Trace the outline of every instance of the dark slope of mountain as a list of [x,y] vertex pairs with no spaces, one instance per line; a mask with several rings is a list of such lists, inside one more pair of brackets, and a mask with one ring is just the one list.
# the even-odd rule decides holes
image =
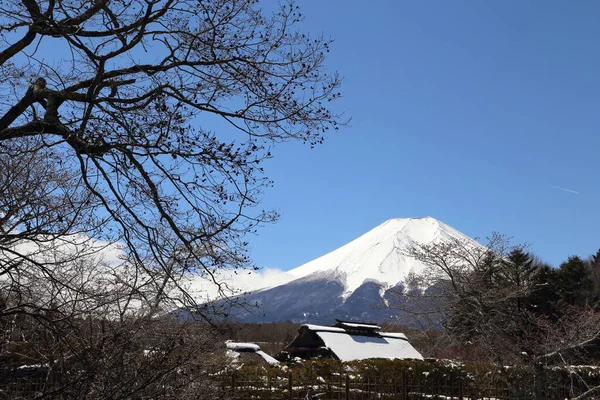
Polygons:
[[301,278],[283,285],[249,294],[244,298],[250,307],[244,310],[238,309],[233,311],[235,317],[244,322],[273,322],[291,320],[295,322],[301,322],[308,321],[321,322],[321,313],[328,323],[331,311],[343,304],[342,295],[344,287],[340,282],[322,277],[314,279]]

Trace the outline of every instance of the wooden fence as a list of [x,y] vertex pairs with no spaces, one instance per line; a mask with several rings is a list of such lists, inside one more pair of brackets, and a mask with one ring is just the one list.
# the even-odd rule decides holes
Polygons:
[[[474,385],[473,381],[459,374],[452,374],[437,378],[431,378],[425,374],[418,376],[404,373],[394,379],[358,378],[349,374],[333,374],[327,377],[317,377],[310,382],[303,379],[296,380],[292,373],[282,376],[260,377],[253,379],[233,374],[227,377],[228,382],[222,381],[222,387],[224,398],[244,400],[253,399],[276,400],[274,399],[289,400],[320,399],[327,400],[364,400],[369,399],[414,400],[420,399],[437,400],[521,400],[532,399],[531,395],[523,394],[519,397],[515,396],[505,383],[495,379],[483,384]],[[554,388],[546,400],[562,400],[570,398],[567,388]]]
[[[327,375],[311,375],[280,371],[276,373],[270,373],[251,375],[227,372],[212,376],[212,397],[241,400],[298,400],[311,399],[334,400],[365,400],[369,399],[414,400],[420,399],[437,400],[527,400],[533,398],[529,393],[517,398],[505,384],[497,379],[490,379],[484,382],[475,382],[463,373],[458,372],[434,376],[427,373],[415,373],[405,372],[392,379],[374,378],[363,378],[347,373],[331,373]],[[16,379],[0,382],[0,399],[31,398],[61,384],[57,378],[51,379],[38,374],[23,373]],[[554,387],[547,396],[547,400],[563,400],[572,397],[567,387]],[[178,396],[159,396],[161,400],[176,400]]]

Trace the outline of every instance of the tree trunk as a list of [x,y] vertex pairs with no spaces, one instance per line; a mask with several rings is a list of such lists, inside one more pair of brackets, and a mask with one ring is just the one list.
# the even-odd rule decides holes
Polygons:
[[537,362],[534,366],[534,400],[542,400],[546,399],[546,393],[547,383],[546,370],[542,362]]

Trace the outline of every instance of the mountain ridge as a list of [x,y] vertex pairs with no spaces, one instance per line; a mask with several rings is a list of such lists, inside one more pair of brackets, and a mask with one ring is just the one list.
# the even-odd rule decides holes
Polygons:
[[386,302],[386,297],[390,295],[390,289],[398,288],[410,272],[419,272],[425,267],[422,263],[406,254],[403,250],[413,243],[426,244],[455,239],[476,242],[472,239],[446,224],[432,217],[421,218],[395,218],[386,221],[342,246],[332,251],[287,272],[289,279],[278,285],[257,290],[245,296],[246,301],[257,306],[255,313],[245,310],[236,314],[240,320],[248,322],[274,322],[289,319],[295,322],[329,322],[334,318],[353,320],[367,320],[380,321],[392,318],[393,314],[388,310],[372,308]]

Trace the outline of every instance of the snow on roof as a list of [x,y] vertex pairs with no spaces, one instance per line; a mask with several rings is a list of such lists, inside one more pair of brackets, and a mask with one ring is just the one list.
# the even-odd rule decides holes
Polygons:
[[238,342],[226,341],[227,350],[226,354],[230,357],[235,359],[239,358],[241,352],[247,352],[254,353],[258,355],[264,359],[269,365],[278,365],[280,362],[264,352],[260,348],[257,344],[253,343]]
[[382,328],[374,324],[356,323],[341,321],[337,322],[341,325],[346,326],[352,328],[364,328],[380,330]]
[[348,361],[368,359],[373,358],[396,359],[423,359],[422,355],[404,338],[395,337],[389,333],[382,337],[377,337],[358,335],[328,331],[317,331],[316,333],[323,341],[328,348],[342,361]]
[[347,333],[344,329],[336,327],[326,326],[315,325],[309,324],[305,324],[300,327],[305,327],[312,331],[319,332],[328,332]]
[[389,332],[379,332],[380,335],[385,337],[401,339],[406,340],[408,340],[405,334],[401,333]]
[[265,353],[261,350],[256,351],[256,355],[257,354],[263,358],[269,365],[279,365],[280,363],[280,362],[269,355]]
[[239,351],[237,352],[244,351],[255,352],[260,351],[260,347],[253,343],[234,342],[228,341],[227,340],[226,345],[228,350]]

